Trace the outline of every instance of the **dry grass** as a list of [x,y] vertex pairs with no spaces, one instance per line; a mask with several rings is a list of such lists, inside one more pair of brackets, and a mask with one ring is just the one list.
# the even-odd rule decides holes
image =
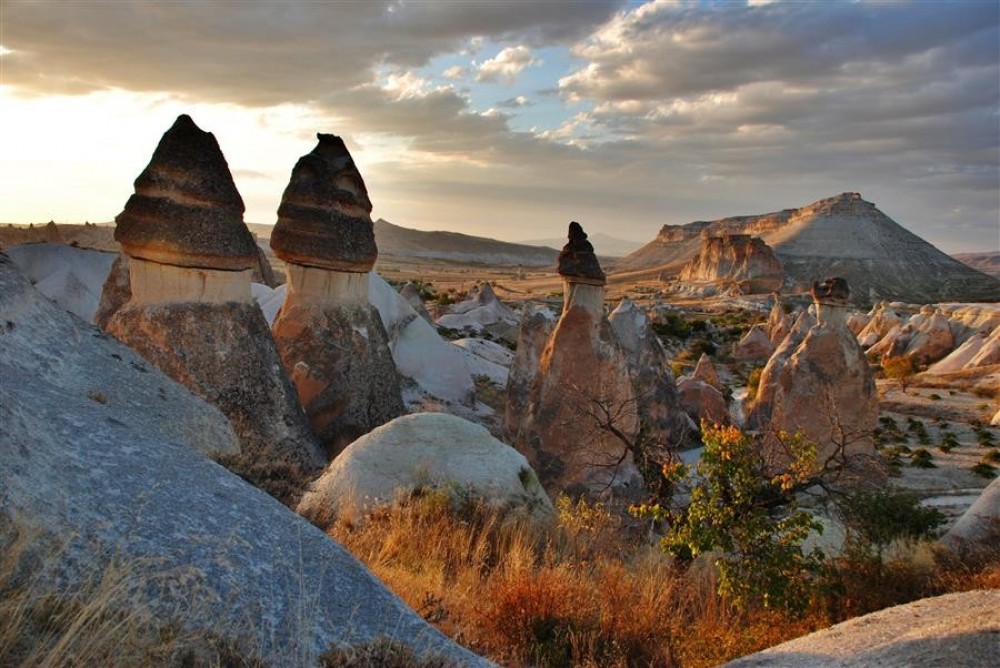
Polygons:
[[1000,587],[1000,549],[975,562],[963,561],[914,563],[898,561],[877,566],[856,562],[832,563],[826,579],[817,583],[812,603],[805,613],[795,614],[773,609],[739,610],[718,595],[712,568],[701,564],[683,572],[665,555],[602,508],[561,502],[559,523],[544,528],[509,519],[470,503],[455,511],[444,496],[434,494],[382,510],[361,523],[337,524],[330,533],[370,567],[397,595],[458,642],[505,666],[713,666],[870,611],[950,591]]

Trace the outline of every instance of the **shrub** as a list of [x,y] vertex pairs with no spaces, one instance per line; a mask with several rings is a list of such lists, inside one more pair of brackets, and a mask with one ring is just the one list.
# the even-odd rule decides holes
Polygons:
[[908,386],[917,371],[916,365],[912,358],[905,355],[901,356],[883,359],[882,368],[886,378],[896,380],[901,390],[905,393]]
[[821,527],[810,514],[798,509],[790,491],[815,464],[815,449],[795,440],[788,441],[794,448],[793,461],[783,475],[772,478],[767,476],[761,448],[747,435],[732,427],[713,427],[703,424],[702,439],[705,445],[697,470],[699,480],[692,489],[689,507],[675,516],[662,544],[664,549],[684,561],[711,552],[722,552],[714,561],[719,570],[719,591],[742,608],[756,606],[801,609],[809,599],[812,582],[822,567],[822,553],[804,554],[801,545],[811,530],[821,531]]
[[668,336],[683,339],[688,337],[691,332],[691,327],[688,322],[681,315],[671,312],[664,312],[660,317],[659,321],[652,324],[652,328],[655,333],[660,336]]
[[980,461],[972,467],[970,470],[977,475],[982,477],[991,479],[997,477],[997,468],[985,461]]
[[937,468],[933,461],[933,456],[929,451],[924,448],[919,448],[911,453],[911,466],[918,468]]
[[923,507],[914,492],[890,488],[874,491],[861,491],[848,495],[839,501],[836,508],[846,530],[845,545],[852,554],[877,558],[880,562],[886,549],[896,542],[911,543],[931,536],[933,531],[945,521],[945,516],[937,509]]
[[754,367],[747,376],[747,398],[751,401],[755,400],[758,393],[762,375],[763,367]]

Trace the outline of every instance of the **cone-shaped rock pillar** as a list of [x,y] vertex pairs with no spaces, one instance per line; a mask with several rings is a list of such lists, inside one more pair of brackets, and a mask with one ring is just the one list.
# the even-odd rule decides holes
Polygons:
[[244,206],[214,135],[199,129],[188,115],[181,115],[162,138],[148,166],[135,181],[135,191],[116,220],[115,237],[128,257],[128,286],[123,274],[114,294],[102,300],[110,306],[100,319],[103,327],[169,375],[225,413],[240,439],[244,453],[254,465],[291,465],[309,471],[321,468],[326,461],[287,376],[281,369],[275,345],[261,311],[251,300],[250,280],[258,249],[242,218]]
[[318,134],[319,144],[296,163],[278,211],[278,220],[271,237],[271,247],[287,267],[288,289],[285,301],[272,327],[283,365],[291,375],[306,413],[330,456],[338,454],[349,442],[404,413],[399,377],[390,352],[387,335],[377,310],[368,303],[368,279],[377,256],[367,188],[343,141],[335,135]]
[[[508,384],[508,407],[504,422],[510,439],[528,458],[548,492],[595,493],[610,491],[626,494],[639,489],[642,483],[628,447],[615,434],[615,430],[629,439],[638,433],[636,398],[629,375],[627,357],[604,314],[604,274],[582,227],[574,221],[569,227],[569,240],[559,257],[559,272],[562,276],[565,295],[563,312],[538,354],[540,337],[549,327],[537,316],[522,320],[521,345],[535,342],[530,353],[519,349]],[[611,426],[601,417],[606,410],[619,416]]]
[[877,467],[872,435],[877,424],[878,400],[873,374],[862,349],[847,325],[849,288],[844,279],[835,278],[814,284],[812,292],[816,311],[816,322],[806,330],[796,324],[763,369],[757,398],[748,416],[749,425],[763,431],[767,460],[776,469],[788,460],[777,435],[782,431],[792,434],[801,433],[818,447],[818,460],[821,465],[830,463],[871,479],[880,475]]

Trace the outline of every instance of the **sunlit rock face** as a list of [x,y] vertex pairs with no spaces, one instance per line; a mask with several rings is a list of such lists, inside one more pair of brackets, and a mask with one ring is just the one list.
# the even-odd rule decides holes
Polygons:
[[290,381],[282,370],[275,345],[261,311],[250,299],[250,275],[259,258],[256,245],[242,220],[243,204],[215,137],[199,129],[188,116],[181,116],[163,137],[150,162],[135,183],[136,190],[117,219],[116,236],[128,260],[118,263],[108,280],[96,320],[109,332],[177,381],[219,408],[229,419],[241,442],[244,454],[263,465],[285,464],[309,471],[321,468],[326,461],[299,403]]
[[776,467],[788,459],[777,436],[782,431],[794,434],[798,432],[817,445],[820,464],[833,459],[856,471],[874,475],[869,467],[875,456],[872,433],[877,424],[878,400],[873,374],[858,342],[847,326],[849,289],[844,279],[831,279],[815,284],[812,292],[817,314],[816,323],[804,331],[798,322],[764,368],[756,400],[748,416],[749,425],[765,432],[766,457]]
[[505,421],[510,440],[528,459],[548,491],[587,494],[638,492],[642,484],[628,446],[608,428],[606,413],[616,415],[614,427],[627,439],[634,439],[639,430],[638,403],[629,372],[628,354],[619,342],[604,312],[604,274],[582,227],[576,222],[569,224],[569,239],[560,256],[559,271],[563,278],[564,300],[562,313],[538,352],[542,333],[551,326],[539,315],[525,317],[519,339],[526,349],[515,360],[508,387],[509,403]]
[[287,266],[288,284],[286,299],[272,326],[283,366],[290,374],[309,419],[330,457],[335,455],[358,437],[404,413],[398,373],[392,357],[386,332],[377,310],[368,303],[369,275],[377,255],[370,212],[372,207],[365,184],[341,138],[321,133],[316,148],[296,163],[278,211],[278,220],[271,237],[271,248]]
[[699,253],[681,269],[680,280],[691,282],[707,282],[722,281],[747,282],[747,291],[756,293],[779,289],[783,281],[782,264],[769,246],[761,239],[748,234],[723,234],[717,235],[702,233]]

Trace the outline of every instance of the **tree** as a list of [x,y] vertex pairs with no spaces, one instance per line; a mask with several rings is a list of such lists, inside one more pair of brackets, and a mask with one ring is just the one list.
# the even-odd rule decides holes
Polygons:
[[904,355],[899,356],[884,358],[881,365],[886,378],[892,379],[896,380],[902,392],[905,394],[906,390],[917,370],[916,364],[911,357]]
[[[768,476],[759,445],[754,439],[734,428],[702,424],[702,437],[705,447],[696,470],[698,475],[687,507],[676,511],[666,511],[660,506],[638,508],[635,514],[664,517],[670,524],[661,546],[685,562],[703,554],[718,553],[713,559],[720,572],[720,593],[730,596],[737,605],[744,608],[756,606],[799,609],[807,604],[813,581],[823,569],[823,555],[817,549],[806,555],[801,545],[811,531],[821,532],[822,527],[810,514],[798,508],[792,493],[805,477],[812,475],[816,449],[799,440],[795,448],[795,459],[780,475]],[[687,471],[675,467],[666,473],[683,476]]]

